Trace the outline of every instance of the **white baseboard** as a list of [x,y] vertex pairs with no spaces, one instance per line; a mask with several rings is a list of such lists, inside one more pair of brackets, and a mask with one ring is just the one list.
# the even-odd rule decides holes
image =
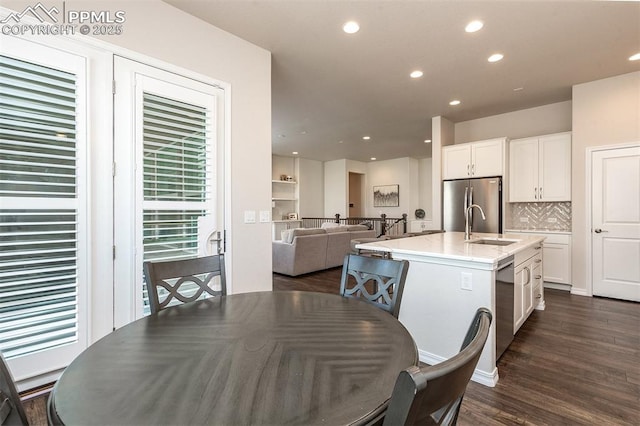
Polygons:
[[564,284],[558,283],[548,282],[544,281],[543,286],[544,288],[548,288],[566,291],[571,291],[572,287],[570,284]]
[[576,295],[582,296],[591,297],[592,295],[588,293],[586,289],[580,289],[572,288],[571,290],[571,294]]
[[[499,377],[497,367],[491,373],[480,370],[476,368],[471,379],[473,381],[489,387],[495,387],[498,381]],[[437,364],[446,360],[446,359],[423,350],[418,350],[419,356],[420,361],[429,365],[433,365]]]

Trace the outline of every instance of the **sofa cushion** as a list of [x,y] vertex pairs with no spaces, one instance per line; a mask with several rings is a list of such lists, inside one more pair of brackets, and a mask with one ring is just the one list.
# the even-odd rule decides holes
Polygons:
[[282,232],[282,241],[289,244],[293,244],[293,239],[297,236],[309,235],[324,234],[327,232],[323,229],[315,228],[293,228],[295,229],[290,229]]
[[338,225],[340,226],[330,227],[325,229],[326,232],[329,233],[335,233],[348,232],[348,230],[349,226],[345,225]]
[[368,226],[360,224],[356,225],[348,225],[348,231],[364,231],[372,229],[368,227]]

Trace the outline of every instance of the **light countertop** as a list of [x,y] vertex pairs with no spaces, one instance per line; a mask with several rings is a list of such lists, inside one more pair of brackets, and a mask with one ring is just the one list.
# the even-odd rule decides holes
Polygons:
[[476,244],[464,241],[464,232],[445,232],[442,233],[358,244],[355,248],[370,250],[409,255],[427,257],[434,259],[451,260],[497,265],[499,261],[544,240],[544,237],[533,235],[529,236],[506,234],[473,233],[471,241],[482,239],[500,239],[516,241],[512,244],[503,246],[483,244]]

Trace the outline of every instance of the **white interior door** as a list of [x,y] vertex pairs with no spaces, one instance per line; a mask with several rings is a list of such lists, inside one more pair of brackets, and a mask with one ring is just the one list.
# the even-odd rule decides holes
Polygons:
[[640,146],[597,151],[592,152],[592,240],[593,294],[595,295],[636,301],[640,301]]
[[114,157],[117,165],[114,181],[115,205],[115,275],[114,319],[116,328],[148,313],[148,300],[143,279],[143,262],[191,258],[219,251],[210,243],[223,233],[223,198],[222,136],[224,117],[224,89],[122,58],[116,57],[114,61],[115,92]]

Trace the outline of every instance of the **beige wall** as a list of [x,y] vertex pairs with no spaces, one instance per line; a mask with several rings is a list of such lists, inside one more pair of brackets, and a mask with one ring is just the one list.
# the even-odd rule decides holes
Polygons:
[[586,247],[590,240],[586,215],[590,206],[586,205],[586,188],[585,181],[586,149],[591,147],[640,142],[640,71],[619,76],[573,86],[573,110],[572,165],[572,207],[573,215],[572,268],[573,292],[579,294],[587,294],[591,286],[587,282],[587,272],[592,260],[587,258]]
[[299,158],[299,209],[300,217],[322,217],[324,213],[324,169],[322,161]]
[[511,139],[570,131],[572,124],[572,101],[567,101],[506,113],[458,123],[455,124],[455,144],[464,143],[500,137],[507,137]]

